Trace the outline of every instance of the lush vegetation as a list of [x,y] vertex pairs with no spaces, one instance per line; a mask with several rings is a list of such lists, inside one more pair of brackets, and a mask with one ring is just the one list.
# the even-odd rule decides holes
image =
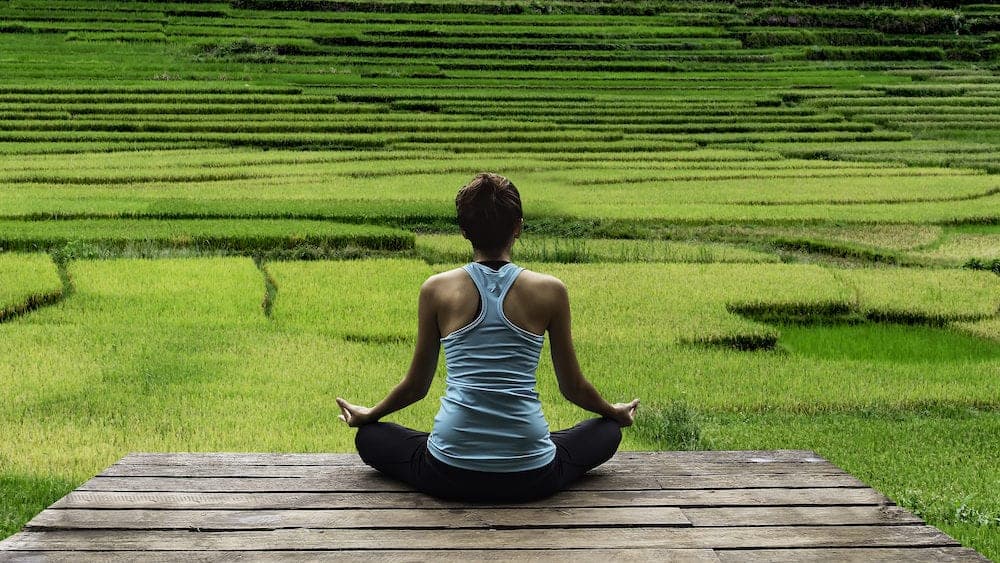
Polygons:
[[47,303],[55,301],[63,296],[63,287],[54,262],[46,254],[20,254],[0,253],[0,322],[10,319]]
[[188,220],[78,219],[59,221],[0,221],[0,247],[15,250],[50,250],[60,256],[71,258],[96,257],[124,252],[140,253],[145,249],[192,249],[201,253],[209,252],[263,254],[284,250],[288,251],[314,249],[328,252],[347,247],[377,250],[404,250],[413,247],[414,236],[408,232],[385,227],[304,220],[262,220],[222,219]]
[[[0,5],[0,385],[0,536],[13,533],[34,514],[130,450],[350,451],[353,437],[335,418],[334,395],[371,403],[388,390],[406,367],[414,337],[416,289],[426,276],[464,262],[470,255],[452,220],[454,191],[482,169],[506,173],[520,188],[526,204],[526,230],[515,259],[563,278],[571,290],[578,350],[587,375],[611,398],[643,397],[642,418],[626,435],[625,448],[798,448],[815,450],[990,558],[1000,553],[1000,178],[999,9],[983,2],[905,0],[881,5],[866,2],[414,0],[270,0],[118,2],[11,0]],[[539,371],[539,389],[552,427],[569,426],[585,414],[560,399],[547,359]],[[437,403],[428,399],[392,419],[428,429]]]

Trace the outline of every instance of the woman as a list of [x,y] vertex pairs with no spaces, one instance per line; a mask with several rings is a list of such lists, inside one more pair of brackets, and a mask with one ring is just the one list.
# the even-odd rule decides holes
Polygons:
[[[379,403],[370,409],[337,398],[342,420],[358,429],[355,446],[367,464],[426,493],[442,498],[476,501],[522,501],[546,497],[562,489],[589,470],[611,458],[621,441],[621,427],[631,426],[640,400],[610,405],[581,373],[572,343],[568,294],[562,282],[553,277],[525,270],[509,262],[514,241],[520,234],[523,222],[520,195],[514,185],[501,175],[483,173],[476,176],[456,197],[458,220],[463,236],[473,244],[474,263],[430,277],[420,288],[416,348],[407,376]],[[535,375],[546,330],[551,340],[551,355],[561,394],[572,403],[602,416],[550,434],[535,388]],[[447,368],[446,391],[430,434],[376,421],[427,396],[443,343]]]

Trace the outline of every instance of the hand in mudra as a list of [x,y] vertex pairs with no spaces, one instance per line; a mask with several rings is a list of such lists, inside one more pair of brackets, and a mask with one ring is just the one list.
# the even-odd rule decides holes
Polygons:
[[627,427],[633,424],[640,401],[637,397],[636,399],[628,403],[616,403],[612,405],[615,413],[612,417],[621,427]]
[[344,421],[350,427],[358,427],[371,422],[370,417],[371,408],[358,405],[351,404],[342,398],[338,397],[336,401],[342,412],[338,418]]

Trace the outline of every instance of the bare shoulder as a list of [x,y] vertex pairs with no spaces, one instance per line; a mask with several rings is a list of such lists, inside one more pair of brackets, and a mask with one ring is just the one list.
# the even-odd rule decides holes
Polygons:
[[448,283],[467,275],[465,272],[464,268],[456,268],[432,275],[424,282],[425,286],[433,287]]
[[554,276],[528,270],[523,270],[510,290],[516,293],[516,308],[512,307],[512,311],[505,310],[510,318],[512,312],[521,312],[521,319],[526,319],[521,326],[527,328],[536,334],[540,334],[551,329],[554,320],[568,317],[569,302],[566,287],[560,279]]
[[564,283],[558,278],[554,276],[529,270],[524,270],[519,276],[523,284],[533,292],[552,298],[556,298],[565,295],[567,291]]
[[460,287],[464,284],[468,283],[469,279],[467,274],[463,268],[457,268],[432,275],[421,285],[421,293],[436,294],[453,292],[456,288]]

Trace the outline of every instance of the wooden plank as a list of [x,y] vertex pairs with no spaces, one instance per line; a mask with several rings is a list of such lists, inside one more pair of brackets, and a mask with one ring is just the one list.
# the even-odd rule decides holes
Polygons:
[[816,562],[837,561],[847,563],[864,563],[873,562],[895,563],[902,561],[921,563],[976,562],[986,563],[990,561],[971,548],[955,547],[895,547],[893,548],[874,548],[788,549],[715,551],[720,560],[725,563],[748,563],[781,561]]
[[4,547],[9,550],[245,550],[249,548],[286,550],[307,549],[447,549],[455,548],[504,549],[515,545],[520,549],[566,549],[582,546],[606,549],[652,548],[701,549],[797,548],[810,547],[872,547],[957,546],[956,541],[930,526],[883,526],[801,526],[702,528],[662,527],[560,529],[438,530],[321,530],[303,529],[201,533],[185,531],[141,531],[93,530],[22,532],[6,540]]
[[224,478],[120,477],[95,477],[80,486],[77,490],[84,491],[145,492],[366,492],[371,493],[413,491],[411,487],[370,470],[364,474],[348,473],[328,479],[300,478]]
[[144,453],[134,452],[126,455],[118,462],[126,464],[171,465],[197,465],[208,464],[231,465],[270,465],[274,466],[289,465],[357,465],[362,463],[357,453],[264,453],[208,452]]
[[[146,508],[181,509],[328,508],[450,508],[496,506],[443,501],[415,492],[386,492],[375,495],[355,492],[333,493],[236,493],[158,492],[130,493],[90,491],[73,491],[55,503],[52,508],[88,508],[111,509]],[[546,499],[516,506],[544,506],[556,508],[579,507],[654,506],[702,507],[721,506],[773,506],[872,505],[892,504],[888,498],[869,488],[817,488],[813,489],[730,489],[708,490],[608,491],[565,491]]]
[[117,529],[191,529],[210,530],[269,529],[303,527],[318,528],[462,528],[507,527],[606,527],[627,525],[646,526],[690,525],[701,526],[839,525],[920,524],[921,519],[898,507],[856,506],[852,507],[815,507],[699,508],[682,510],[675,507],[573,508],[557,509],[537,508],[421,510],[415,509],[383,509],[376,513],[347,510],[178,510],[136,509],[112,510],[74,509],[48,509],[27,524],[26,529],[112,528]]
[[[739,488],[808,488],[831,487],[853,487],[864,488],[868,486],[850,474],[829,475],[825,474],[813,475],[787,474],[703,475],[679,476],[655,476],[656,480],[662,489],[716,489]],[[599,490],[605,486],[603,482],[611,477],[599,475],[585,475],[574,488]]]
[[785,506],[781,507],[736,507],[714,508],[683,508],[682,512],[694,526],[762,526],[785,525],[841,525],[916,524],[924,523],[921,519],[909,512],[897,506],[814,506],[804,507]]
[[671,475],[734,474],[764,474],[785,473],[808,474],[818,473],[831,474],[847,474],[844,470],[827,461],[808,463],[781,461],[769,463],[735,462],[730,463],[698,462],[685,463],[667,460],[658,463],[620,462],[612,460],[592,470],[591,473],[599,474],[605,472],[632,474]]
[[502,550],[480,550],[460,549],[438,550],[321,551],[219,551],[94,551],[78,552],[56,551],[3,552],[3,560],[15,563],[34,563],[40,560],[56,563],[87,563],[91,562],[126,563],[141,561],[152,563],[172,563],[178,561],[196,561],[200,562],[237,560],[254,563],[279,562],[348,561],[383,563],[423,563],[429,561],[452,563],[499,561],[525,562],[530,561],[593,563],[635,561],[669,561],[679,563],[718,563],[719,559],[711,549],[669,549],[651,548],[645,549]]
[[[174,477],[320,477],[325,478],[350,472],[368,472],[373,470],[359,461],[355,464],[325,465],[264,465],[218,464],[207,462],[200,464],[175,465],[137,464],[116,463],[99,474],[103,477],[121,476]],[[757,475],[791,473],[799,475],[848,475],[844,471],[829,463],[804,464],[791,462],[778,462],[767,464],[713,464],[709,463],[689,464],[629,464],[609,462],[589,472],[591,476],[625,475],[676,476],[731,475]]]
[[967,549],[827,461],[808,451],[742,451],[738,452],[623,452],[576,484],[574,489],[534,503],[499,505],[446,502],[413,491],[363,465],[355,454],[131,454],[36,517],[22,532],[0,543],[1,559],[100,560],[213,560],[238,558],[253,560],[347,559],[389,561],[612,560],[756,561],[767,560],[984,560],[979,554]]
[[[889,560],[904,558],[919,560],[984,560],[918,519],[813,452],[622,452],[567,491],[536,503],[497,505],[446,502],[416,493],[362,465],[355,454],[132,454],[37,516],[24,531],[0,543],[0,550],[26,557],[82,548],[96,560],[118,560],[136,556],[214,560],[236,556],[253,560],[347,559],[393,561],[454,560],[664,560],[715,561],[714,548],[727,559],[754,560],[788,559]],[[76,561],[82,560],[77,553],[61,552]]]
[[[182,491],[197,492],[272,492],[276,491],[301,492],[357,492],[408,491],[413,489],[407,485],[388,478],[373,470],[362,472],[341,472],[322,477],[137,477],[97,476],[80,486],[78,490],[132,492]],[[867,487],[864,483],[849,475],[798,475],[794,474],[752,475],[635,476],[611,474],[607,475],[586,476],[569,486],[567,490],[596,490],[716,489],[739,488],[766,488]]]
[[134,509],[127,510],[49,509],[36,516],[25,528],[31,530],[54,529],[195,529],[203,531],[248,529],[263,530],[287,528],[339,529],[362,528],[523,528],[546,527],[570,528],[574,527],[667,526],[691,526],[677,507],[619,507],[615,508],[567,508],[563,509],[535,508],[488,509],[478,508],[440,510],[394,509],[374,511],[342,510],[168,510]]
[[712,461],[722,463],[747,462],[768,463],[780,461],[793,461],[805,463],[820,462],[826,461],[823,457],[810,450],[698,450],[696,451],[621,451],[616,453],[615,459],[649,461],[664,458],[686,463],[698,461]]
[[[98,491],[141,492],[169,491],[178,492],[373,492],[413,491],[411,487],[386,477],[373,470],[369,470],[364,473],[348,473],[334,476],[328,479],[308,478],[223,478],[123,477],[96,477],[80,486],[77,490]],[[661,488],[656,478],[624,477],[619,478],[603,479],[599,482],[578,483],[576,488],[596,488],[600,490],[644,490]]]
[[[128,464],[175,465],[198,465],[206,463],[234,465],[348,465],[361,463],[357,453],[242,453],[216,452],[146,453],[134,452],[126,455],[120,462]],[[776,462],[823,463],[828,461],[811,451],[797,450],[778,450],[768,451],[741,450],[733,451],[619,451],[608,463],[636,462],[644,464],[668,461],[687,464],[705,462],[724,464],[741,463],[767,464]]]

